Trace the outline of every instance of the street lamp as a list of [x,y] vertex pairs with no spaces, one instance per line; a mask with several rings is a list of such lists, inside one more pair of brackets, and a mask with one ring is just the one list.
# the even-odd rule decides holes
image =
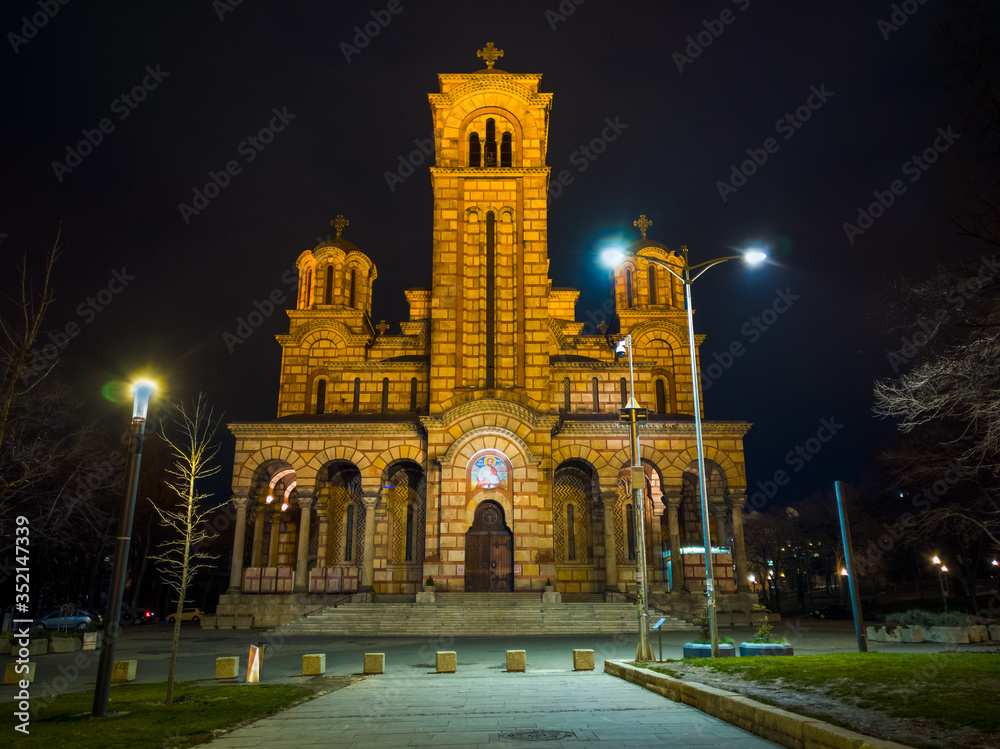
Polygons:
[[692,284],[710,268],[730,260],[739,259],[751,264],[757,264],[766,259],[766,254],[758,248],[749,249],[742,254],[722,257],[692,265],[689,261],[687,246],[682,246],[677,270],[672,265],[639,253],[627,253],[617,249],[608,249],[601,256],[607,265],[616,266],[628,257],[637,257],[665,270],[680,281],[684,285],[688,327],[690,364],[691,368],[698,465],[703,542],[705,553],[707,610],[708,615],[712,657],[719,656],[713,575],[705,462],[700,405],[699,381],[693,319]]
[[130,543],[145,426],[150,398],[157,386],[149,380],[139,380],[133,384],[133,414],[131,423],[128,464],[123,499],[123,506],[118,529],[113,568],[108,595],[104,630],[92,712],[93,717],[105,717],[107,709],[117,635],[120,627],[121,608]]
[[648,589],[645,542],[643,489],[645,482],[645,475],[641,463],[638,430],[638,422],[647,420],[646,409],[640,408],[635,399],[631,334],[616,346],[616,358],[629,357],[630,396],[628,402],[620,411],[620,420],[629,423],[632,460],[631,471],[631,485],[635,523],[635,535],[637,590],[637,607],[639,634],[636,657],[637,661],[653,661],[653,654],[649,640],[648,627],[647,594]]
[[939,580],[945,613],[948,613],[948,603],[945,584],[945,574],[948,568],[944,565],[939,557],[936,555],[932,558],[932,562],[939,568]]

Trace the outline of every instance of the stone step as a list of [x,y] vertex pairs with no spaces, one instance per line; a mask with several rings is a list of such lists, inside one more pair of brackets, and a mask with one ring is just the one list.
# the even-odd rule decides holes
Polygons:
[[[328,608],[286,625],[279,630],[286,634],[397,635],[430,636],[445,634],[465,635],[520,634],[527,635],[636,633],[636,609],[630,604],[590,602],[542,604],[535,594],[508,594],[450,594],[438,596],[436,604],[415,604],[396,602],[357,603]],[[690,629],[692,624],[669,615],[662,628],[671,630]]]

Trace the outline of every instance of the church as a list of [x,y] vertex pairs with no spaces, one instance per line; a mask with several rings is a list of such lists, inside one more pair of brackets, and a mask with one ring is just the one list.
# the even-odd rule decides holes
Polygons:
[[[359,591],[411,601],[431,577],[439,600],[451,592],[541,593],[548,583],[564,596],[626,596],[636,591],[638,543],[645,544],[651,600],[658,606],[703,593],[706,582],[698,481],[707,480],[716,591],[724,595],[748,592],[742,521],[746,490],[743,438],[751,425],[740,421],[704,421],[707,477],[698,476],[691,373],[682,283],[635,253],[679,265],[678,254],[645,235],[651,223],[641,216],[629,259],[614,270],[615,307],[621,334],[586,334],[574,311],[580,291],[552,286],[547,250],[548,132],[553,94],[542,92],[541,74],[508,73],[494,66],[503,52],[491,43],[477,53],[487,67],[475,72],[438,75],[439,91],[429,94],[434,136],[431,286],[406,289],[410,317],[393,333],[385,322],[372,324],[377,272],[399,258],[370,256],[349,240],[348,220],[338,215],[335,236],[298,256],[299,289],[286,334],[276,337],[282,350],[276,419],[229,424],[237,443],[232,483],[236,520],[229,590],[219,605],[269,613],[259,624],[288,622],[302,602],[319,605]],[[628,363],[615,358],[615,344],[628,333],[633,338],[635,398],[649,413],[639,432],[644,476],[644,534],[638,539],[631,490],[629,429],[618,414],[631,394]]]

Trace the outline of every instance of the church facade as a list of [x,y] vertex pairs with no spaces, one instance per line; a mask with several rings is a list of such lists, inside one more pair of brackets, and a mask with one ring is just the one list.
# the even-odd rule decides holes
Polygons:
[[[348,221],[338,216],[336,237],[300,254],[298,295],[287,334],[277,337],[283,352],[276,419],[228,425],[237,442],[232,486],[237,517],[229,593],[240,598],[283,594],[334,597],[369,588],[378,594],[415,594],[431,576],[438,591],[541,591],[549,580],[561,594],[597,594],[635,589],[637,544],[645,543],[653,596],[705,590],[703,549],[691,377],[683,288],[671,275],[633,253],[677,264],[676,253],[647,237],[644,217],[630,258],[614,271],[615,304],[621,332],[634,340],[635,399],[650,412],[639,431],[644,478],[645,536],[638,539],[631,490],[629,431],[618,415],[630,394],[628,363],[616,359],[611,336],[585,334],[574,313],[579,291],[552,286],[547,249],[547,198],[550,176],[546,153],[552,94],[541,91],[541,75],[503,72],[493,66],[501,52],[490,45],[479,53],[488,66],[478,72],[439,75],[440,90],[429,95],[434,130],[432,284],[405,291],[410,314],[395,333],[372,318],[377,261],[344,237]],[[746,484],[743,445],[748,423],[709,421],[704,426],[716,587],[722,593],[748,590],[741,516]]]

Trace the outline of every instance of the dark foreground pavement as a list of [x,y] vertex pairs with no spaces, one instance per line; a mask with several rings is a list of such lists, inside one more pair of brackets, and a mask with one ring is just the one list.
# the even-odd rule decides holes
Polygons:
[[605,747],[730,747],[734,749],[760,749],[777,746],[709,715],[600,672],[533,669],[529,660],[527,673],[507,673],[495,666],[459,664],[459,673],[441,674],[400,666],[340,690],[235,731],[206,745],[212,749],[268,749],[292,746],[376,747],[383,749],[402,747],[578,747],[584,744]]

